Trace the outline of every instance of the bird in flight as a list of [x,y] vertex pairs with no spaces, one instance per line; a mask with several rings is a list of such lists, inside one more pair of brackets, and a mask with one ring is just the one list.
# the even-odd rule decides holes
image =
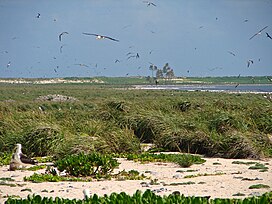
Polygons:
[[119,42],[119,40],[106,36],[96,34],[86,33],[82,33],[85,35],[91,35],[96,36],[97,41],[98,40],[103,39],[107,39],[112,40],[118,42]]
[[74,64],[77,65],[86,67],[90,67],[88,65],[82,64]]
[[236,88],[241,84],[237,83],[235,87]]
[[9,68],[11,64],[11,61],[9,61],[7,65],[7,68]]
[[116,64],[117,62],[120,63],[120,62],[117,58],[115,61]]
[[66,34],[70,34],[67,32],[63,32],[59,34],[59,41],[61,41],[62,37],[62,35]]
[[147,4],[147,6],[152,6],[150,5],[155,6],[157,6],[152,2],[148,1],[144,1],[142,2]]
[[36,17],[39,18],[40,18],[41,14],[39,12]]
[[260,33],[268,27],[269,26],[265,26],[265,27],[261,29],[261,30],[256,33],[251,37],[248,39],[250,40],[256,36],[262,34]]
[[60,53],[62,53],[62,50],[65,45],[66,44],[60,46]]
[[266,32],[267,37],[271,39],[272,39],[272,37]]
[[229,51],[227,52],[234,56],[236,56],[233,52]]
[[249,64],[253,64],[253,60],[248,60],[247,63],[247,67],[248,67],[251,65]]

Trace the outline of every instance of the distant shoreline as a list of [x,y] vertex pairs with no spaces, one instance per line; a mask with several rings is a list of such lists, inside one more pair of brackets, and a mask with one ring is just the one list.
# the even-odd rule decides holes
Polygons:
[[252,93],[267,94],[271,94],[272,92],[272,84],[244,84],[240,85],[236,88],[234,84],[223,84],[225,85],[219,84],[209,84],[211,85],[203,84],[194,84],[190,85],[186,84],[182,85],[180,84],[178,85],[136,85],[132,86],[136,89],[149,90],[170,90],[191,91],[202,91],[217,92],[238,93]]

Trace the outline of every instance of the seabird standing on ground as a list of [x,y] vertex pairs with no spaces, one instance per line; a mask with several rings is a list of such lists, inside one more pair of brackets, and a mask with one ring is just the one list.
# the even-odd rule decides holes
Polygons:
[[262,31],[268,27],[269,26],[265,26],[265,27],[261,29],[261,30],[256,33],[251,37],[248,39],[250,40],[256,36],[261,34]]
[[61,41],[62,37],[62,35],[66,34],[70,34],[67,32],[61,32],[63,33],[59,34],[59,41]]
[[106,36],[95,34],[87,33],[83,33],[81,34],[87,35],[91,35],[96,36],[97,41],[98,40],[103,39],[107,39],[112,40],[118,42],[119,42],[119,40]]
[[37,163],[36,161],[29,158],[25,155],[22,152],[22,145],[20,144],[16,144],[16,149],[15,153],[13,153],[10,164],[10,170],[13,171],[19,168],[22,168],[24,165],[29,164],[35,165]]

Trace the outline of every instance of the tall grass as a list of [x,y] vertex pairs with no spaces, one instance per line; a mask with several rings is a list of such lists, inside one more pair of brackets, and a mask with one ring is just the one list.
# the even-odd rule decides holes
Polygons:
[[[113,152],[140,152],[140,142],[154,143],[157,147],[161,147],[167,150],[204,154],[210,156],[220,156],[230,158],[258,158],[262,156],[272,156],[272,147],[269,138],[272,133],[272,103],[261,95],[251,94],[236,94],[218,93],[171,91],[154,91],[122,89],[117,89],[111,86],[100,86],[84,84],[80,85],[58,84],[60,85],[0,85],[0,152],[11,152],[15,144],[19,142],[23,144],[24,151],[30,155],[37,156],[50,155],[61,157],[68,153],[72,154],[81,152],[88,153],[95,151],[108,153]],[[60,94],[77,98],[79,101],[69,102],[59,102],[37,101],[35,98],[49,94]],[[38,108],[43,106],[43,111]]]

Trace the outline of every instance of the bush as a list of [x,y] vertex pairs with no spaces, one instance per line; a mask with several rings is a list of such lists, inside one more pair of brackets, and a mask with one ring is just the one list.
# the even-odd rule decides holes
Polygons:
[[119,164],[116,159],[112,158],[111,156],[99,154],[100,153],[93,153],[85,155],[86,154],[81,153],[78,155],[71,155],[64,158],[55,162],[56,167],[57,166],[58,170],[62,171],[66,170],[66,171],[69,175],[76,176],[89,176],[98,177],[96,178],[104,177],[108,175],[117,167],[119,166]]

